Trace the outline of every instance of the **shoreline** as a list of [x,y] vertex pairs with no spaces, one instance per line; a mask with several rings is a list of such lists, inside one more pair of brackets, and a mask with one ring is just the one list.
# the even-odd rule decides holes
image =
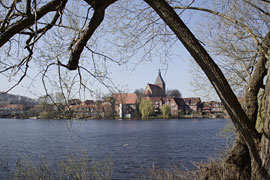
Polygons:
[[75,118],[64,119],[58,118],[60,119],[55,118],[51,119],[44,119],[36,117],[35,118],[31,117],[27,118],[13,118],[7,117],[9,118],[1,117],[0,118],[1,119],[11,119],[32,120],[64,120],[117,120],[115,121],[124,120],[143,120],[141,121],[148,120],[159,120],[163,119],[163,120],[184,119],[229,119],[226,117],[199,117],[193,116],[195,117],[178,117],[166,118],[158,117],[142,118],[138,117],[130,118],[100,118],[102,119],[90,118],[83,119],[77,118],[79,119]]

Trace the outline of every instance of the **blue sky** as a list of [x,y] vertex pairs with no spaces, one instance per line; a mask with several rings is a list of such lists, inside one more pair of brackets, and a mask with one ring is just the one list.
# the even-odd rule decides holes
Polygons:
[[126,88],[130,92],[134,92],[134,89],[145,88],[147,83],[154,83],[155,80],[158,74],[158,70],[161,69],[162,76],[165,81],[167,89],[177,89],[181,92],[183,97],[197,96],[191,91],[190,83],[191,77],[189,70],[190,66],[190,58],[191,58],[189,54],[179,42],[179,46],[174,48],[178,55],[172,56],[170,61],[168,62],[168,66],[161,63],[158,58],[152,60],[152,62],[142,62],[136,67],[134,71],[129,70],[125,70],[125,68],[119,67],[118,70],[112,72],[112,77],[116,84],[121,84],[125,90]]

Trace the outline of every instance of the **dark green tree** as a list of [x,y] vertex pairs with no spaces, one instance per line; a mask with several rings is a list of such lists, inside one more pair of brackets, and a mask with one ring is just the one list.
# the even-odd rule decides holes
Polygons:
[[182,96],[179,90],[175,89],[168,89],[167,92],[167,96],[172,97],[179,98],[183,97]]

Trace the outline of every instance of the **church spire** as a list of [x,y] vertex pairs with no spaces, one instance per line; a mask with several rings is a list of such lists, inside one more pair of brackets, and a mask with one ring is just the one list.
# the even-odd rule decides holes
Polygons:
[[161,94],[159,95],[163,96],[166,96],[166,89],[165,82],[162,77],[161,74],[160,68],[158,74],[158,75],[155,82],[155,85],[159,86],[161,89]]
[[163,85],[165,86],[165,83],[161,75],[161,73],[160,68],[158,74],[158,75],[155,81],[155,85],[160,85],[158,86]]

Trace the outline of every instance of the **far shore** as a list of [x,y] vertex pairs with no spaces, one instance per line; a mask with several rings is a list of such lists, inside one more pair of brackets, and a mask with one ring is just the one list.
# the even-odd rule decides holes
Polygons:
[[152,116],[154,117],[144,118],[139,117],[123,118],[118,117],[112,118],[55,118],[47,119],[36,117],[26,117],[20,118],[22,117],[0,117],[0,119],[24,119],[41,120],[158,120],[162,119],[166,120],[179,119],[229,119],[223,116],[199,116],[201,117],[195,116],[185,116],[177,117],[167,118],[163,118],[159,116]]

